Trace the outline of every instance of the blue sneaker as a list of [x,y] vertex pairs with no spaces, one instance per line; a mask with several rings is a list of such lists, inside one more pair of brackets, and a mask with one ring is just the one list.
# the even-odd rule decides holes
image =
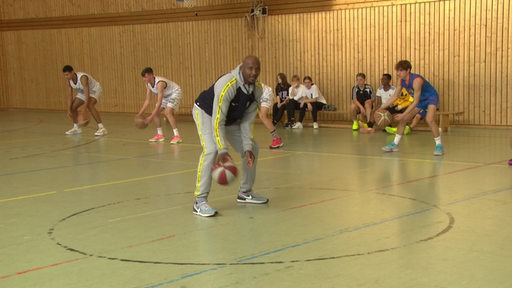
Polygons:
[[252,193],[252,191],[248,191],[250,192],[243,192],[245,193],[240,192],[238,193],[237,202],[244,203],[263,204],[268,203],[269,199],[263,196],[257,195]]
[[399,151],[398,145],[393,142],[392,142],[387,145],[383,147],[382,148],[383,151],[388,152],[395,152]]
[[209,206],[206,200],[202,199],[197,199],[193,207],[193,213],[200,216],[207,217],[215,216],[217,212],[216,210]]
[[436,156],[441,156],[445,153],[444,152],[442,144],[436,144],[435,151],[434,149],[433,155]]

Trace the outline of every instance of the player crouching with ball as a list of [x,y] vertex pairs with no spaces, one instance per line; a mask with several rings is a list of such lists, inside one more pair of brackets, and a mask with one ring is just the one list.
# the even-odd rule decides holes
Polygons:
[[242,203],[263,204],[269,202],[268,198],[254,194],[253,189],[256,173],[256,166],[258,154],[258,147],[252,136],[251,125],[257,113],[257,109],[263,93],[263,87],[257,80],[260,73],[260,60],[254,56],[247,56],[241,65],[221,77],[209,88],[201,93],[196,100],[192,112],[203,150],[198,164],[196,185],[194,195],[196,199],[193,208],[193,213],[200,216],[207,217],[216,215],[217,211],[210,206],[207,201],[212,185],[212,167],[233,161],[228,151],[226,139],[242,157],[242,175],[236,201]]

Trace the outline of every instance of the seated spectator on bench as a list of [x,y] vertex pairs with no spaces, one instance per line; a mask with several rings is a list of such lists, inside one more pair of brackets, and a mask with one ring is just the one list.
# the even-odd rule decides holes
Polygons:
[[[289,94],[291,85],[288,83],[286,75],[283,73],[279,73],[277,76],[277,84],[275,89],[276,97],[276,102],[273,106],[273,119],[272,121],[275,127],[276,124],[280,122],[285,110],[287,110],[287,105],[289,101]],[[288,114],[288,123],[290,123],[290,115]]]
[[299,121],[291,128],[298,129],[304,128],[302,124],[305,116],[306,110],[312,111],[311,112],[313,120],[313,128],[315,129],[319,128],[317,119],[317,115],[318,111],[323,109],[323,108],[327,103],[325,99],[319,89],[317,85],[313,83],[311,76],[305,76],[303,80],[304,90],[303,88],[302,100],[300,104],[300,108]]
[[300,77],[297,75],[292,75],[291,85],[289,89],[289,100],[287,106],[287,113],[289,121],[285,126],[287,128],[292,128],[295,123],[295,110],[301,109],[300,105],[304,94],[305,87],[301,84]]
[[375,106],[380,108],[383,104],[387,102],[390,97],[395,93],[395,88],[391,83],[392,77],[390,74],[386,73],[382,75],[381,82],[381,86],[377,89],[376,96],[376,104]]
[[356,85],[352,89],[352,100],[351,109],[353,121],[352,129],[355,131],[359,131],[359,125],[357,115],[360,114],[366,118],[366,122],[367,128],[372,128],[374,123],[373,122],[373,104],[375,97],[372,87],[368,84],[366,84],[366,75],[363,73],[358,73],[356,76]]

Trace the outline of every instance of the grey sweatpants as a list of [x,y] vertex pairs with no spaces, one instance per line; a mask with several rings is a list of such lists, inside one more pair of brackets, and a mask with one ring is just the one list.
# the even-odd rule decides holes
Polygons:
[[[192,112],[197,129],[199,137],[203,150],[198,163],[196,185],[194,194],[196,198],[207,198],[211,189],[212,181],[211,170],[216,161],[217,153],[217,148],[213,131],[212,118],[201,109],[194,106]],[[241,130],[240,125],[234,124],[225,127],[226,138],[234,149],[241,155],[242,161],[242,166],[237,168],[242,170],[239,192],[246,192],[251,191],[255,180],[258,155],[258,147],[255,141],[251,140],[253,144],[253,152],[255,159],[252,168],[247,168],[247,159],[243,150]]]

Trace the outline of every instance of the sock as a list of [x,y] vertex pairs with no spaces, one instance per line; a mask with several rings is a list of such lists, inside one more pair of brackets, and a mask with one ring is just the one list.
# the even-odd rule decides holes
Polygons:
[[78,129],[79,127],[77,123],[74,123],[73,128]]
[[178,129],[176,128],[177,129],[173,129],[173,132],[175,136],[180,136],[179,133]]
[[102,123],[98,123],[98,127],[99,129],[103,129],[104,127]]
[[157,127],[157,134],[162,135],[163,135],[163,130],[160,126],[158,129]]
[[396,134],[395,137],[394,142],[397,146],[398,145],[402,137],[402,135]]
[[437,145],[441,145],[442,144],[441,141],[441,137],[440,136],[436,138],[434,138],[436,146]]
[[276,130],[275,129],[271,132],[270,132],[273,138],[274,139],[279,138],[279,136]]

